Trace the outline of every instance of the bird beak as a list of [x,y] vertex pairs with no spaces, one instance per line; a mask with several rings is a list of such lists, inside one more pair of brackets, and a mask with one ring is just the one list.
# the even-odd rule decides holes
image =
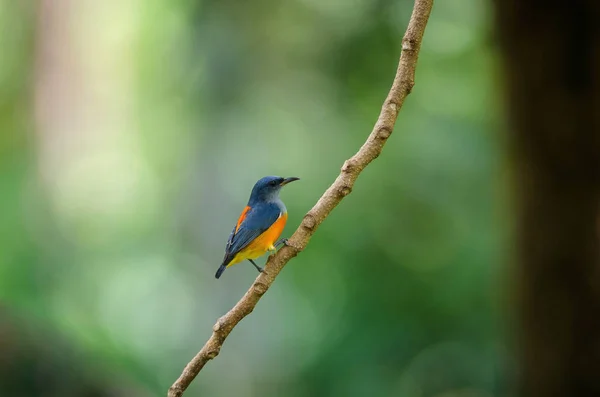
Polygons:
[[301,178],[294,177],[291,177],[284,179],[285,180],[280,183],[280,186],[284,186],[289,183],[295,181],[299,180]]

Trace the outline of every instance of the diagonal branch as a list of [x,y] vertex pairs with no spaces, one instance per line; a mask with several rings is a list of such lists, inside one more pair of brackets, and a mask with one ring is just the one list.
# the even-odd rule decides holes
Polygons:
[[213,328],[213,333],[197,355],[187,364],[181,375],[168,391],[168,397],[180,397],[207,362],[219,354],[222,344],[233,329],[242,319],[252,312],[257,303],[271,285],[286,263],[304,249],[319,226],[344,197],[350,193],[357,178],[364,168],[380,155],[383,147],[392,132],[399,112],[407,95],[411,92],[414,85],[415,70],[422,39],[434,0],[416,0],[407,30],[402,41],[402,49],[398,69],[391,89],[385,101],[375,126],[360,150],[343,164],[339,175],[314,206],[304,217],[300,225],[289,240],[289,246],[285,246],[269,258],[265,268],[266,272],[259,275],[250,288],[235,306],[217,321]]

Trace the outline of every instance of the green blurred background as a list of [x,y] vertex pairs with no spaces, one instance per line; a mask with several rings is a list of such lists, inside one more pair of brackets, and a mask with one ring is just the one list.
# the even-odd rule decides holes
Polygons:
[[[413,2],[404,0],[291,0],[287,1],[173,0],[0,0],[0,396],[162,396],[209,336],[215,320],[234,305],[257,275],[249,263],[230,268],[218,282],[214,278],[228,235],[256,180],[265,175],[299,176],[303,179],[282,192],[290,214],[285,234],[289,236],[371,130],[393,78]],[[381,156],[363,172],[353,191],[322,225],[306,250],[288,265],[255,311],[234,330],[217,359],[208,364],[186,394],[192,396],[331,396],[482,397],[510,395],[511,368],[502,295],[508,220],[497,74],[498,62],[492,38],[490,5],[485,0],[437,1],[423,41],[415,88],[403,107],[394,133]]]

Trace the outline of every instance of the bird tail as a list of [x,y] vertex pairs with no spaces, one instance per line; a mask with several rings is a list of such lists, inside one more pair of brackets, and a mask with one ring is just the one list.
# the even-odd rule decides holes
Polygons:
[[222,274],[225,270],[227,266],[224,264],[222,264],[217,271],[214,278],[219,279]]
[[229,254],[231,253],[226,252],[221,265],[218,269],[215,275],[215,279],[219,279],[222,274],[234,258],[234,255]]

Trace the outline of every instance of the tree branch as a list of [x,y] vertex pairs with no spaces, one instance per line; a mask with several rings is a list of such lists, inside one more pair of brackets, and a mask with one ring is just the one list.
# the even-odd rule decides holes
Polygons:
[[180,397],[207,362],[219,354],[222,344],[233,329],[242,319],[252,312],[258,302],[290,259],[294,257],[304,249],[319,226],[344,197],[350,193],[357,178],[364,168],[380,155],[383,147],[392,132],[399,112],[407,95],[411,92],[414,85],[415,70],[422,38],[433,4],[433,0],[416,0],[406,33],[402,41],[402,49],[397,72],[390,91],[383,105],[377,121],[367,140],[356,154],[344,162],[339,175],[314,206],[304,217],[300,225],[289,240],[289,245],[282,248],[275,254],[270,256],[265,267],[266,271],[258,276],[251,287],[234,307],[217,321],[213,328],[213,333],[197,355],[187,364],[181,375],[168,391],[168,397]]

